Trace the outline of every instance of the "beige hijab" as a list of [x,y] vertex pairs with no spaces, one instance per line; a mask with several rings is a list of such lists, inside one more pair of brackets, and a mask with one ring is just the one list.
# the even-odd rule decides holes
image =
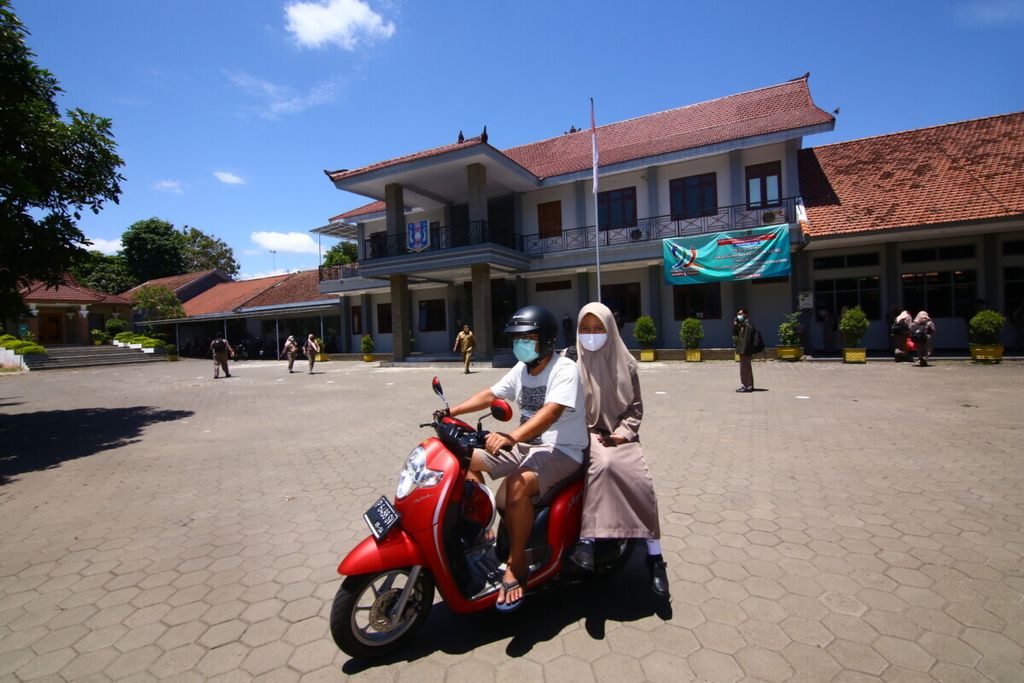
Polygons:
[[601,321],[608,333],[608,341],[597,351],[587,351],[580,343],[577,336],[578,365],[585,389],[587,420],[589,427],[599,426],[612,430],[634,398],[631,371],[637,365],[621,338],[612,311],[604,304],[593,302],[583,307],[578,314],[577,328],[587,314],[593,314]]

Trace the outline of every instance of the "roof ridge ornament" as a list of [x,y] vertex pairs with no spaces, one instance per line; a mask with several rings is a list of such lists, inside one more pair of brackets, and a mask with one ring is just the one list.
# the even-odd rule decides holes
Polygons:
[[484,125],[483,130],[481,134],[480,139],[482,143],[486,143],[488,142],[488,138],[487,127],[488,126]]

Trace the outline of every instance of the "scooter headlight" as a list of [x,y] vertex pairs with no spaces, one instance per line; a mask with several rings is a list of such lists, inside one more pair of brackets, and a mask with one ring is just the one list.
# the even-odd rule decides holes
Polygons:
[[426,450],[421,446],[417,446],[409,455],[400,475],[395,499],[401,499],[407,496],[418,487],[433,487],[443,478],[443,471],[433,470],[426,467]]

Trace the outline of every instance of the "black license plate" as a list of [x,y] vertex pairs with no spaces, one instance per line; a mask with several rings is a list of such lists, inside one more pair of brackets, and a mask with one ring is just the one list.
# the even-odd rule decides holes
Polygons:
[[375,539],[380,540],[399,522],[399,515],[386,496],[381,496],[367,511],[363,517]]

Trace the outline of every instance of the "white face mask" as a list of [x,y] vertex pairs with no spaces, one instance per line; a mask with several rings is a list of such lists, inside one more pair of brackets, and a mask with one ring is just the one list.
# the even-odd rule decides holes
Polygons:
[[607,341],[608,337],[607,333],[602,334],[580,334],[579,336],[580,344],[588,351],[596,351],[603,347]]

